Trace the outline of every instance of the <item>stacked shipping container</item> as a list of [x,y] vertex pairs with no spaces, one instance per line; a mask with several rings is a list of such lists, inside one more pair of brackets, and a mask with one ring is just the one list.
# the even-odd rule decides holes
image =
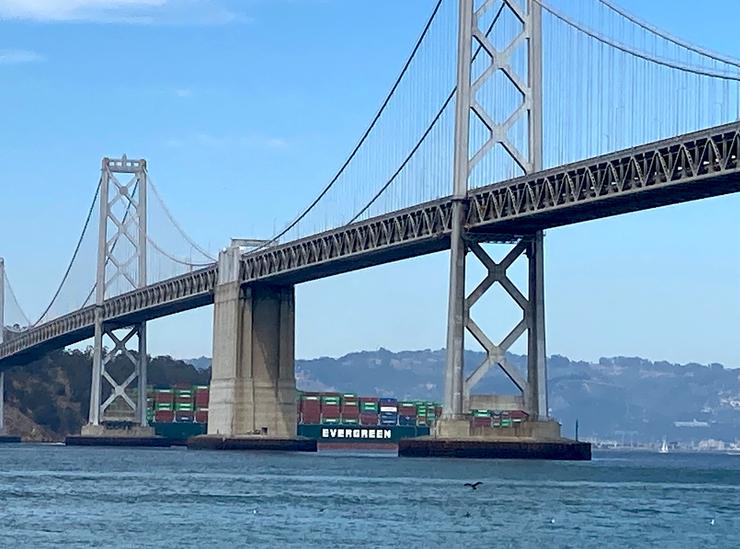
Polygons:
[[383,426],[392,426],[398,424],[398,400],[391,398],[379,398],[379,407],[380,411],[379,420],[380,418],[379,424]]
[[360,423],[363,425],[373,426],[378,425],[379,415],[379,399],[375,397],[360,397]]
[[157,423],[169,423],[174,421],[174,389],[167,387],[155,387],[153,403],[154,407],[154,421]]
[[190,423],[194,422],[195,409],[194,394],[193,388],[189,386],[179,385],[175,387],[174,412],[175,410],[175,422],[180,423]]
[[[432,426],[442,413],[442,408],[438,403],[421,400],[399,401],[393,398],[361,397],[354,393],[334,393],[302,392],[297,399],[298,422],[305,425],[318,425],[407,426]],[[150,387],[147,396],[147,419],[153,423],[195,423],[204,424],[208,422],[209,386],[194,386],[178,385],[173,388],[160,386]],[[470,416],[471,426],[478,427],[507,428],[528,420],[527,414],[519,410],[472,410]]]
[[341,400],[339,395],[335,393],[328,393],[321,396],[321,423],[332,425],[341,423],[341,405],[340,407]]
[[195,423],[208,423],[209,390],[209,386],[194,386],[195,396]]

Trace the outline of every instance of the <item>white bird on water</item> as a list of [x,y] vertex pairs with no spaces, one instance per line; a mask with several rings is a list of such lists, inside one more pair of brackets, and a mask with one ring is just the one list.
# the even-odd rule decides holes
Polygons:
[[715,525],[715,519],[711,519],[710,521],[710,525]]

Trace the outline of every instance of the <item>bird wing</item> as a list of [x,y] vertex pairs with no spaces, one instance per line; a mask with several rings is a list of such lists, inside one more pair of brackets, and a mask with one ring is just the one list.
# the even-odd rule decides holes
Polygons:
[[473,484],[473,487],[477,488],[478,486],[482,485],[483,482],[481,481],[477,481],[477,482]]

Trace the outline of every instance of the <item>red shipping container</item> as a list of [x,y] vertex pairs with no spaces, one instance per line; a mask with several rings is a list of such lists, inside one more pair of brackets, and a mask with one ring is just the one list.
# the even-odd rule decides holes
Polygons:
[[471,422],[474,427],[490,427],[491,425],[491,417],[474,417]]
[[198,423],[208,423],[208,410],[198,410],[195,414],[195,422]]
[[340,407],[336,405],[322,405],[321,410],[322,414],[334,414],[339,415],[340,413]]
[[511,410],[509,414],[510,418],[512,419],[527,420],[529,415],[525,412],[521,410]]
[[209,396],[208,392],[203,393],[205,394],[196,394],[195,400],[196,406],[201,407],[207,407],[209,403]]
[[156,392],[154,397],[156,403],[172,403],[173,401],[173,393],[168,393]]
[[321,417],[318,415],[309,415],[303,414],[301,417],[301,423],[309,425],[313,425],[320,424],[321,422]]
[[416,417],[417,413],[417,410],[415,406],[400,406],[398,410],[398,414],[401,416],[414,417]]
[[172,411],[160,410],[156,410],[155,413],[154,419],[156,423],[169,423],[173,422],[174,418],[174,412]]
[[365,413],[360,415],[360,423],[363,425],[378,425],[378,414],[374,413]]
[[375,403],[379,402],[379,397],[360,397],[360,399],[359,399],[361,403],[367,402],[371,403]]

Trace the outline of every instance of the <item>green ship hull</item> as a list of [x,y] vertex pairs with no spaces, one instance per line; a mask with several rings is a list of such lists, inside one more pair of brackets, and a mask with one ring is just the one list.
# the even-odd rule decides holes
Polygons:
[[152,423],[151,425],[155,431],[155,435],[169,439],[172,444],[185,444],[187,439],[195,436],[202,435],[207,433],[207,424],[199,423],[176,423]]
[[407,426],[393,425],[389,426],[375,425],[371,426],[353,425],[317,424],[318,425],[299,424],[297,431],[298,436],[314,439],[321,443],[338,443],[342,444],[365,443],[391,443],[396,444],[402,439],[426,436],[430,434],[429,426]]
[[[320,424],[312,425],[300,424],[296,427],[298,436],[316,440],[321,443],[340,443],[344,444],[361,443],[381,443],[396,444],[403,439],[430,435],[430,429],[426,426],[403,426],[395,425],[389,426],[375,425],[371,426]],[[190,438],[207,433],[207,424],[189,423],[152,423],[156,435],[169,439],[173,444],[184,443]]]

